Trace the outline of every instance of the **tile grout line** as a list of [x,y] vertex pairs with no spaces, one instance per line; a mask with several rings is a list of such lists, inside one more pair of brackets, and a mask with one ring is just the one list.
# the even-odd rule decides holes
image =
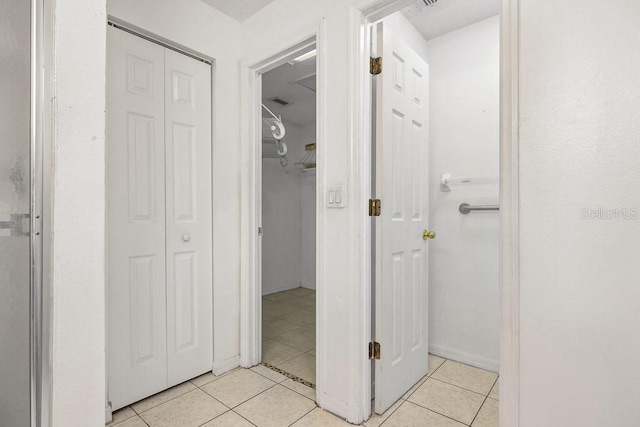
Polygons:
[[296,423],[301,420],[312,412],[318,407],[316,403],[316,406],[294,421],[294,422],[289,424],[289,427],[293,426]]
[[[380,425],[380,427],[381,427],[390,419],[392,415],[398,411],[407,401],[403,399],[399,399],[404,401],[394,410],[384,419]],[[375,414],[375,409],[374,412]]]
[[486,394],[477,392],[478,391],[471,390],[464,387],[459,386],[459,385],[448,382],[437,378],[430,377],[426,379],[431,379],[459,388],[463,390],[477,394],[484,397],[487,397],[491,390]]
[[[399,400],[403,400],[403,403],[401,404],[387,417],[385,419],[380,425],[380,427],[402,406],[407,402],[409,402],[415,404],[415,403],[408,400],[410,396],[414,394],[417,390],[419,387],[414,390],[406,399],[401,397]],[[426,382],[444,363],[444,362],[449,359],[444,359],[444,360],[431,374],[427,376],[420,386]],[[371,411],[374,413],[375,415],[375,411]],[[364,426],[364,421],[363,424]]]
[[[488,398],[488,393],[487,395],[480,406],[470,425],[471,426],[475,420],[482,409]],[[498,380],[498,378],[496,378],[489,392],[490,395],[491,391],[495,385]]]
[[[417,390],[417,389],[406,398],[405,402],[409,402],[422,408],[447,418],[464,425],[470,427],[489,395],[485,395],[485,400],[484,400],[470,424],[467,424],[461,421],[441,413],[422,405],[412,401],[408,400],[410,396],[414,394]],[[432,377],[449,359],[444,358],[444,360],[425,380],[423,384],[430,378],[436,381],[438,381],[482,396],[484,395],[473,391]],[[495,380],[489,392],[489,394],[495,384]],[[404,401],[396,410],[400,408],[404,404]],[[389,418],[388,418],[380,425],[382,426]]]
[[[143,411],[139,412],[133,407],[133,404],[129,405],[137,415],[141,417],[142,414],[150,410],[166,403],[174,400],[181,396],[200,388],[194,384],[189,380],[186,381],[175,386],[174,387],[184,384],[188,382],[192,384],[195,388],[184,392],[180,394],[175,396],[172,398],[157,404],[148,408]],[[165,391],[170,390],[167,389],[134,403],[138,403],[150,398]]]
[[[429,374],[428,372],[425,376],[423,381],[422,379],[418,382],[420,383],[419,385],[414,391],[407,395],[405,393],[401,399],[406,400],[407,400],[435,373],[444,363],[444,361],[435,369]],[[416,386],[419,383],[417,382],[412,388]],[[445,361],[447,360],[446,358]]]
[[239,413],[235,411],[232,408],[230,411],[236,414],[248,422],[253,426],[256,427],[256,424],[255,424],[243,416]]
[[470,424],[466,424],[465,422],[459,420],[447,415],[434,410],[415,402],[411,401],[404,401],[411,403],[424,409],[437,414],[461,424],[466,425],[464,426],[470,427]]
[[[272,385],[253,396],[252,396],[238,404],[233,406],[229,406],[220,401],[206,391],[198,387],[199,389],[212,398],[222,404],[230,410],[232,410],[265,392],[278,385],[278,383],[268,378],[263,376],[256,372],[248,368],[242,368],[261,376],[274,384]],[[214,381],[212,381],[202,386],[209,384]]]

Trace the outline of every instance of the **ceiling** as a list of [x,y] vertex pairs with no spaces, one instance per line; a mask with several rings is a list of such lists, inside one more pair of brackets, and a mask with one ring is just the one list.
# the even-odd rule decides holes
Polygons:
[[205,3],[222,12],[240,22],[241,22],[275,0],[201,0]]
[[431,6],[427,6],[423,0],[417,0],[414,5],[407,7],[402,10],[403,14],[423,36],[427,40],[437,37],[499,14],[500,10],[500,0],[439,0]]
[[[316,58],[315,56],[307,60],[296,64],[286,63],[264,74],[262,78],[262,95],[263,103],[277,115],[281,115],[283,119],[299,127],[303,127],[314,123],[316,116],[316,95],[315,90]],[[275,97],[290,103],[284,107],[273,101]],[[268,113],[264,112],[265,118]]]

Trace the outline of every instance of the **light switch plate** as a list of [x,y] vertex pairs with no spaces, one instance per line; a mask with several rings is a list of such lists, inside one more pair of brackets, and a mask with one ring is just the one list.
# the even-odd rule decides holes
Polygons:
[[345,207],[346,202],[346,198],[345,185],[339,186],[327,187],[327,208],[340,209]]

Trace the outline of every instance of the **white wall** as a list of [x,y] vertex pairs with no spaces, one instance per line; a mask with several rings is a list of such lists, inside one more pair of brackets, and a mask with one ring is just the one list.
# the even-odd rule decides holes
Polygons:
[[[459,214],[458,208],[461,203],[478,204],[498,204],[499,144],[499,17],[494,17],[428,41],[428,60],[430,67],[430,228],[436,231],[438,237],[430,242],[429,263],[429,345],[432,353],[486,369],[497,371],[499,364],[499,294],[498,277],[499,217],[497,212],[474,212],[468,215]],[[453,178],[480,177],[495,177],[496,183],[452,186],[452,192],[439,192],[441,173],[453,173]]]
[[82,426],[95,426],[104,421],[105,383],[105,273],[104,267],[105,221],[105,18],[105,0],[60,0],[55,2],[54,33],[54,84],[52,96],[53,110],[53,185],[52,294],[52,423],[53,427]]
[[[284,168],[280,166],[279,159],[263,158],[262,224],[264,229],[262,241],[262,295],[303,286],[315,289],[315,174],[304,174],[299,172],[300,167],[295,165],[304,155],[304,145],[315,141],[315,125],[298,127],[283,119],[286,130],[285,141],[288,147],[288,166]],[[263,145],[263,149],[273,152],[271,147]]]
[[219,373],[239,365],[239,309],[240,287],[239,262],[240,226],[239,222],[240,212],[239,131],[239,76],[240,26],[236,21],[198,0],[109,0],[107,10],[109,15],[177,44],[189,48],[214,59],[213,102],[213,145],[212,149],[213,165],[213,259],[214,370]]
[[639,332],[640,282],[639,219],[582,219],[582,209],[640,208],[640,107],[640,1],[521,0],[520,83],[520,313],[520,426],[637,426],[640,419],[640,345]]
[[281,167],[278,159],[264,158],[262,162],[263,180],[262,215],[262,225],[264,232],[262,239],[262,294],[265,295],[299,287],[301,282],[301,208],[300,191],[301,183],[299,177],[287,173],[287,169]]
[[[262,224],[264,231],[262,242],[262,294],[264,295],[301,286],[303,281],[303,270],[308,260],[304,257],[308,251],[309,242],[305,240],[303,245],[303,228],[304,214],[309,208],[306,199],[303,204],[302,184],[304,176],[296,171],[300,168],[294,164],[300,160],[304,152],[304,144],[312,142],[315,135],[310,127],[300,128],[283,119],[286,131],[285,141],[288,147],[288,166],[283,168],[277,158],[263,158]],[[263,145],[264,149],[274,150]],[[310,261],[315,264],[315,258]]]

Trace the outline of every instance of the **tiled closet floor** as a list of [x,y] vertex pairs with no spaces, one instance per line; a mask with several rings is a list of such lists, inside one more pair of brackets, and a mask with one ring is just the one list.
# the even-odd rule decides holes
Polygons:
[[[260,365],[249,369],[239,368],[219,376],[208,373],[167,390],[115,412],[109,427],[224,427],[346,426],[351,425],[315,405],[315,390]],[[429,355],[429,373],[424,377],[383,415],[373,415],[362,426],[453,427],[457,426],[498,427],[498,386],[496,374],[435,356]],[[263,302],[264,324],[263,356],[266,362],[315,384],[315,295],[313,291],[299,288],[294,290],[265,296]]]
[[303,287],[267,295],[262,298],[263,328],[263,342],[262,347],[263,361],[299,378],[315,384],[315,369],[316,363],[315,356],[316,332],[315,291]]

